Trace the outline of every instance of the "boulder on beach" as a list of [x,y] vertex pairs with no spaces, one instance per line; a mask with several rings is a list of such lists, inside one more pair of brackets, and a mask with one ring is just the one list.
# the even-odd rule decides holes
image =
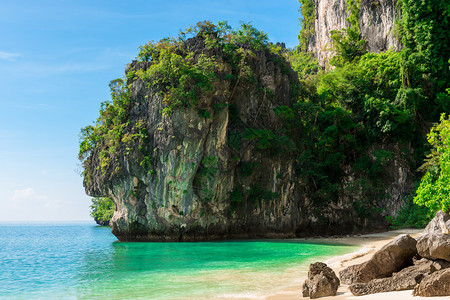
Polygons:
[[442,259],[450,262],[450,234],[444,234],[436,232],[434,233],[428,233],[420,236],[417,241],[417,246],[418,254],[423,257],[431,259]]
[[388,277],[402,269],[408,266],[412,265],[412,259],[417,253],[416,244],[416,240],[407,234],[403,234],[398,236],[393,240],[384,246],[371,257],[368,261],[358,265],[351,266],[339,272],[339,276],[342,282],[347,284],[360,283],[366,283],[374,279]]
[[408,290],[413,289],[421,282],[424,277],[437,271],[450,267],[450,263],[443,260],[437,260],[435,261],[423,258],[423,259],[415,261],[413,266],[408,267],[394,274],[390,277],[371,280],[369,283],[355,283],[350,286],[350,290],[353,295],[357,296],[394,291]]
[[413,296],[433,297],[434,296],[450,296],[450,267],[433,273],[429,275],[424,277],[420,284],[416,286],[413,292]]
[[450,214],[440,211],[439,211],[432,220],[427,226],[424,230],[423,234],[418,238],[417,243],[417,249],[420,256],[425,257],[431,259],[442,259],[450,261]]
[[308,272],[308,276],[307,280],[303,283],[303,297],[309,297],[312,299],[328,296],[335,296],[337,292],[340,282],[334,271],[330,268],[324,263],[320,262],[315,262],[317,263],[311,264]]
[[437,233],[448,234],[448,233],[450,229],[450,214],[442,211],[438,211],[435,216],[429,223],[426,227],[423,232],[423,234],[432,233]]

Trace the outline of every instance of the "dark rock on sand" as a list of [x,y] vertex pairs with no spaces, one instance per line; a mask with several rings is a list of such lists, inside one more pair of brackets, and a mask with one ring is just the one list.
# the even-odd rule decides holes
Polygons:
[[350,286],[350,290],[354,296],[358,296],[377,293],[414,289],[422,280],[426,276],[440,270],[450,267],[450,263],[443,260],[437,260],[435,261],[426,259],[422,259],[415,262],[413,266],[408,267],[396,273],[394,273],[392,277],[377,279],[375,279],[367,283],[355,283]]
[[335,273],[335,272],[324,263],[318,262],[310,265],[308,276],[307,280],[303,283],[303,297],[309,297],[313,299],[326,296],[335,296],[337,292],[340,282]]
[[412,265],[412,259],[417,253],[416,244],[416,240],[407,234],[401,234],[374,254],[372,258],[366,262],[358,265],[351,266],[341,271],[339,274],[341,281],[347,284],[360,283],[366,283],[374,279],[389,277],[394,273],[408,266]]
[[450,268],[448,268],[443,270],[437,271],[428,276],[424,277],[420,284],[415,287],[413,294],[415,296],[433,297],[434,296],[450,296]]

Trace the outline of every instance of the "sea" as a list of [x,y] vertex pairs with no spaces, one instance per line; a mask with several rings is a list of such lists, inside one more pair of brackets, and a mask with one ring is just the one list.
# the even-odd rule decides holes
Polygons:
[[165,243],[119,242],[108,227],[101,227],[89,222],[83,223],[0,223],[0,299],[225,299],[240,298],[261,299],[265,296],[296,286],[301,293],[301,279],[306,276],[309,264],[316,261],[321,261],[355,251],[358,247],[340,244],[318,243],[296,240],[253,240]]

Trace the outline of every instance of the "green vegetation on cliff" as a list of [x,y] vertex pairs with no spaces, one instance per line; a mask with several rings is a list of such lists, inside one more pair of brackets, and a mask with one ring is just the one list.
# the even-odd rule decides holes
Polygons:
[[[138,155],[141,167],[147,172],[153,173],[151,150],[148,146],[148,133],[142,120],[132,121],[130,100],[131,94],[130,85],[139,78],[158,95],[164,97],[164,103],[163,116],[170,116],[174,110],[181,110],[193,107],[205,118],[209,118],[210,112],[204,110],[199,102],[200,97],[213,96],[215,92],[213,86],[217,79],[217,74],[223,72],[224,62],[218,59],[219,56],[233,67],[232,73],[223,79],[230,81],[235,87],[242,82],[254,82],[254,75],[246,63],[247,59],[255,55],[253,51],[263,51],[270,48],[274,51],[280,51],[273,45],[269,46],[267,34],[258,30],[248,23],[243,23],[238,30],[234,30],[225,22],[220,22],[216,25],[208,21],[204,21],[181,32],[178,39],[167,38],[157,42],[152,41],[143,46],[139,47],[138,64],[144,64],[146,68],[128,69],[125,78],[113,80],[110,84],[111,94],[111,100],[101,103],[100,115],[95,124],[84,127],[81,131],[79,157],[84,166],[83,177],[88,185],[94,173],[98,172],[104,177],[112,179],[120,175],[123,158],[122,153]],[[204,39],[205,46],[210,55],[201,54],[197,57],[186,43],[187,36],[195,36]],[[217,103],[217,109],[223,109],[223,104]],[[95,157],[98,161],[91,161]]]
[[300,21],[302,25],[298,38],[300,43],[298,47],[300,51],[307,52],[310,41],[314,38],[315,20],[315,9],[314,0],[299,0],[301,7],[300,11],[301,15]]
[[[298,211],[314,218],[328,230],[343,214],[358,225],[376,224],[382,226],[379,216],[387,214],[390,197],[405,198],[405,207],[393,225],[422,224],[419,220],[429,217],[429,211],[417,208],[417,204],[425,205],[432,210],[448,208],[448,197],[430,197],[436,193],[445,195],[447,180],[445,120],[428,136],[434,147],[427,171],[413,203],[414,174],[429,149],[424,136],[441,113],[450,111],[449,96],[446,90],[450,85],[448,65],[450,44],[447,30],[449,8],[438,1],[428,0],[428,4],[415,4],[407,0],[399,1],[402,14],[398,22],[398,31],[405,47],[399,52],[366,53],[366,41],[360,35],[358,21],[359,1],[348,0],[350,27],[331,33],[335,55],[330,62],[335,68],[327,71],[320,70],[314,55],[307,52],[314,30],[314,2],[301,0],[303,23],[298,49],[290,50],[268,43],[267,35],[246,23],[234,31],[225,21],[215,24],[205,21],[182,32],[178,39],[166,39],[141,46],[137,59],[127,67],[125,78],[110,82],[112,101],[103,103],[96,124],[82,128],[79,157],[84,167],[84,185],[98,191],[101,183],[120,183],[125,176],[131,185],[123,196],[131,198],[114,200],[131,203],[138,230],[145,232],[146,222],[162,222],[158,207],[165,207],[168,220],[180,228],[189,217],[197,225],[205,219],[207,234],[216,196],[223,192],[216,174],[233,178],[226,196],[220,194],[229,209],[227,219],[240,210],[246,220],[245,210],[272,209],[283,218],[292,207],[275,186],[288,176],[280,171],[262,175],[260,163],[282,158],[292,163],[288,181],[302,196],[296,198],[298,208],[292,218],[299,221]],[[161,154],[161,149],[182,152],[189,138],[178,140],[171,127],[175,121],[182,128],[194,118],[198,124],[188,124],[202,133],[203,125],[210,126],[224,109],[228,114],[220,120],[225,124],[220,147],[211,142],[196,151],[203,152],[199,161],[189,161],[190,171],[170,153]],[[175,203],[166,208],[160,199],[179,190],[173,199],[199,199],[201,210],[198,216],[187,208],[180,210]],[[164,168],[175,168],[174,164],[182,165],[166,185]],[[147,197],[149,186],[159,187],[162,180],[164,193]],[[255,102],[245,107],[247,115],[243,115],[242,103],[232,102],[236,93],[241,93],[240,101]],[[195,173],[191,182],[174,182],[186,174]],[[402,177],[401,187],[396,190],[397,177]],[[218,146],[207,154],[205,149],[211,145]],[[428,6],[436,3],[441,13]],[[295,229],[300,231],[309,225],[301,224]],[[271,126],[261,124],[260,120],[271,121]],[[176,139],[177,146],[170,146],[170,139]],[[275,89],[275,80],[282,88]],[[255,184],[254,173],[260,176]],[[271,110],[262,112],[263,105]],[[138,161],[137,168],[130,159]],[[155,215],[147,212],[150,206]],[[298,81],[292,69],[299,75]]]
[[[449,25],[450,5],[438,0],[416,1],[403,0],[398,3],[401,15],[398,21],[398,32],[404,48],[399,52],[388,51],[383,53],[365,53],[364,49],[365,41],[360,37],[358,27],[358,18],[359,3],[355,1],[347,1],[350,27],[331,33],[336,54],[330,62],[336,69],[304,79],[313,86],[307,97],[319,99],[324,107],[341,107],[355,124],[359,132],[356,145],[341,154],[347,158],[362,156],[354,161],[353,167],[362,166],[361,170],[369,170],[373,169],[370,165],[360,164],[361,159],[370,147],[394,144],[402,145],[405,159],[409,160],[413,171],[422,164],[424,155],[428,150],[423,135],[430,128],[430,124],[439,118],[439,114],[450,110],[450,99],[446,90],[450,85],[449,67],[450,46]],[[441,120],[441,124],[432,131],[428,139],[435,148],[432,152],[433,163],[427,164],[428,170],[423,179],[414,202],[429,207],[431,212],[419,208],[409,198],[405,197],[405,209],[399,213],[405,224],[410,224],[408,215],[415,214],[416,224],[426,224],[426,220],[438,209],[445,209],[449,202],[443,198],[443,188],[447,169],[442,162],[440,174],[438,159],[434,154],[444,151],[436,149],[436,140],[445,140],[445,120]],[[314,10],[309,2],[302,10],[303,20],[301,33],[310,28]],[[299,49],[305,49],[309,41],[305,34],[300,34]],[[383,185],[372,180],[372,187],[382,193]],[[386,155],[384,161],[389,161],[390,157]],[[400,225],[398,219],[396,225]]]

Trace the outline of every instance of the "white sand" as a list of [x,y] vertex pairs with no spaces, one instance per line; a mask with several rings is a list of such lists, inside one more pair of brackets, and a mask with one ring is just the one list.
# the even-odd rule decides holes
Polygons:
[[[351,265],[358,264],[366,261],[378,250],[394,238],[400,234],[407,233],[414,237],[418,236],[422,230],[407,229],[405,230],[399,230],[382,233],[348,237],[331,239],[333,241],[353,245],[362,245],[358,251],[343,256],[332,258],[326,262],[337,274],[341,270]],[[429,299],[438,300],[443,299],[450,300],[450,297],[434,297],[430,298],[424,297],[416,297],[412,296],[412,290],[385,293],[381,293],[363,296],[353,296],[346,285],[341,285],[336,296],[319,298],[325,300],[329,300],[333,299],[338,300],[344,299],[373,300],[377,299],[384,300],[405,300],[412,299],[416,300],[425,299]],[[268,295],[261,299],[272,300],[310,299],[302,297],[301,284],[307,278],[299,278],[299,286],[291,287],[272,295]],[[313,241],[319,241],[322,239],[316,239]],[[324,239],[322,240],[330,241],[330,239]]]

